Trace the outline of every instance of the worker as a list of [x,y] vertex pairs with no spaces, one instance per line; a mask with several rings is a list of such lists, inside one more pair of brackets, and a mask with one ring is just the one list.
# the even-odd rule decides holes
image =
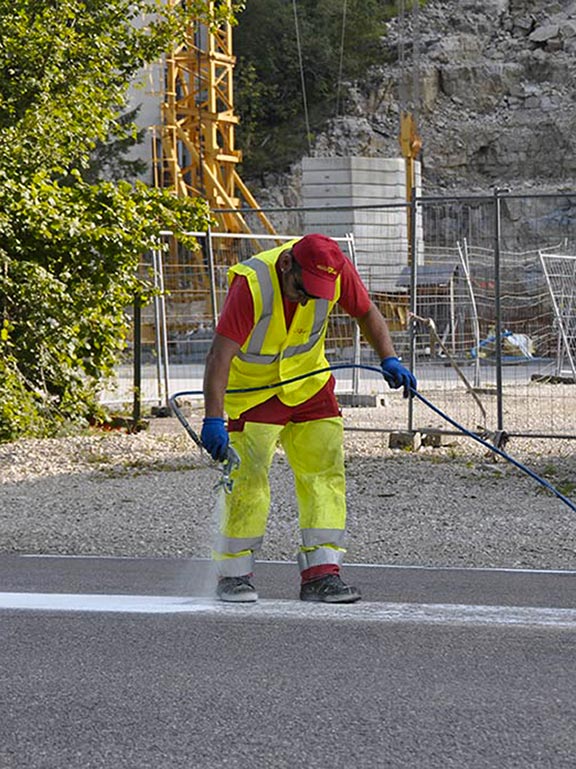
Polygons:
[[[278,442],[284,450],[294,475],[301,537],[298,559],[301,578],[300,598],[305,601],[351,603],[360,599],[360,590],[343,582],[339,571],[345,551],[346,505],[342,415],[335,393],[335,380],[330,371],[306,375],[329,366],[324,350],[329,314],[337,304],[358,322],[361,332],[380,358],[384,378],[392,388],[403,388],[404,398],[416,389],[416,378],[397,358],[385,319],[370,298],[356,270],[334,240],[322,234],[311,234],[264,252],[231,267],[228,274],[229,289],[206,361],[204,384],[205,415],[201,433],[202,443],[215,460],[225,460],[229,444],[240,457],[240,466],[232,472],[233,486],[225,501],[213,557],[218,577],[216,592],[221,601],[252,602],[258,598],[253,581],[255,554],[263,542],[270,504],[269,470]],[[266,387],[279,382],[287,383],[271,390]]]

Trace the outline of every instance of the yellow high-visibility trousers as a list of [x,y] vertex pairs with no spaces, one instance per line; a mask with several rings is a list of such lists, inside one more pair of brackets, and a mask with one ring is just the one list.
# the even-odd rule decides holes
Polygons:
[[323,564],[341,563],[345,550],[346,496],[343,445],[343,424],[341,416],[282,425],[246,422],[242,432],[230,432],[230,443],[240,456],[240,467],[232,473],[233,491],[225,495],[218,535],[213,552],[219,576],[240,576],[251,573],[254,567],[255,553],[262,544],[268,519],[270,502],[269,470],[278,442],[283,448],[294,475],[301,539],[298,559],[300,570]]

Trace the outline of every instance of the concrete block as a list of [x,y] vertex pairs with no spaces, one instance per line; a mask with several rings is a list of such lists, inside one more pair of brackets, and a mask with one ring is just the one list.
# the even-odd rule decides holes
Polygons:
[[151,409],[151,416],[158,418],[167,418],[172,416],[171,409],[167,406],[153,406]]
[[426,447],[439,448],[448,443],[450,437],[433,430],[428,431],[426,430],[421,430],[421,445]]
[[[304,227],[303,234],[305,234],[321,232],[326,235],[335,238],[342,238],[346,236],[351,232],[352,228],[350,225],[339,223],[326,226],[321,226],[316,222],[315,222],[305,215]],[[344,244],[340,244],[342,249],[343,245]]]
[[344,171],[349,174],[353,173],[360,173],[364,171],[368,171],[374,174],[386,172],[391,173],[404,173],[404,161],[402,157],[389,158],[375,157],[349,156],[336,156],[332,157],[303,157],[302,164],[303,173],[318,172]]
[[315,168],[317,169],[304,170],[304,176],[303,185],[343,185],[350,186],[350,176],[349,169],[327,169]]
[[338,393],[337,398],[340,405],[345,408],[352,408],[376,407],[386,405],[385,402],[384,397],[380,395],[346,393]]
[[389,448],[414,451],[418,451],[421,445],[421,436],[419,432],[403,431],[399,431],[390,433],[389,440]]
[[351,184],[347,181],[342,183],[329,183],[326,179],[321,183],[311,183],[307,178],[306,185],[302,190],[302,198],[306,206],[314,206],[320,204],[326,205],[326,201],[331,201],[331,205],[384,205],[388,202],[397,204],[399,199],[406,191],[398,184]]
[[[339,211],[329,207],[325,207],[305,212],[305,226],[308,228],[312,226],[320,227],[329,226],[335,226],[344,227],[346,232],[351,232],[353,228],[353,218],[350,211]],[[323,232],[322,228],[315,231]]]

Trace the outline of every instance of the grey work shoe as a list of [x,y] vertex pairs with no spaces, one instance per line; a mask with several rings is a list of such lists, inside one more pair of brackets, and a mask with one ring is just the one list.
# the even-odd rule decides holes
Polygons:
[[221,600],[227,602],[254,602],[258,600],[258,595],[248,576],[241,576],[239,577],[223,577],[219,579],[216,591],[217,597]]
[[332,603],[352,603],[361,599],[361,595],[359,591],[356,587],[346,585],[338,575],[331,574],[316,580],[305,583],[301,586],[300,599],[304,601],[310,601]]

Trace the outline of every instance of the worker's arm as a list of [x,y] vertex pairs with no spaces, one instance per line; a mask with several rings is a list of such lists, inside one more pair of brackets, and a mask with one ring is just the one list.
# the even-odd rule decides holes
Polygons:
[[367,313],[357,319],[358,324],[363,335],[368,342],[377,354],[380,360],[396,355],[387,324],[381,313],[372,301]]
[[397,389],[402,386],[404,397],[409,397],[414,389],[416,390],[417,382],[415,377],[400,361],[396,355],[387,323],[379,310],[372,302],[367,313],[357,319],[361,332],[380,358],[383,375],[390,387]]
[[205,417],[224,417],[224,397],[228,384],[228,380],[231,362],[240,349],[240,345],[236,342],[215,332],[211,346],[206,359],[203,392],[204,390],[205,412]]

